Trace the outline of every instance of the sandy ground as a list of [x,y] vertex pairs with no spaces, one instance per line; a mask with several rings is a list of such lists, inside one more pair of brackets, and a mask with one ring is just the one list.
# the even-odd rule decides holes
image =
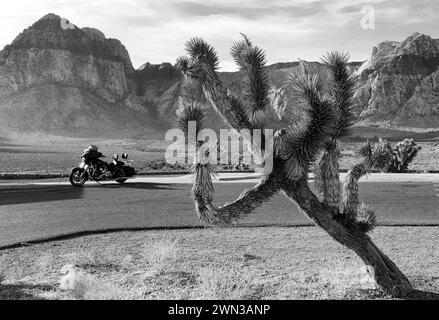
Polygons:
[[[359,259],[354,254],[331,239],[322,231],[314,226],[293,228],[261,228],[180,230],[128,232],[89,236],[1,251],[0,255],[2,284],[0,290],[0,299],[212,299],[389,299],[377,289]],[[416,288],[430,294],[423,293],[419,297],[439,298],[439,251],[437,247],[439,227],[378,227],[371,236],[378,246],[400,267]],[[60,269],[67,264],[75,265],[79,273],[73,289],[63,290],[59,289]]]

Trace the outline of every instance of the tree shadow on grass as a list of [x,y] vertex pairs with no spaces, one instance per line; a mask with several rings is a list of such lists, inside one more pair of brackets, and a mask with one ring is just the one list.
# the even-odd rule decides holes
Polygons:
[[23,154],[64,154],[61,152],[52,151],[36,150],[28,150],[20,148],[13,148],[15,147],[8,148],[0,147],[0,152],[3,153]]
[[17,283],[15,284],[0,284],[0,300],[45,300],[45,299],[35,295],[34,293],[40,291],[38,292],[45,291],[53,291],[54,289],[52,285],[32,284]]
[[[386,299],[395,299],[378,289],[355,289],[350,291],[346,294],[344,298],[350,300],[372,300],[379,299],[377,300]],[[406,296],[399,298],[402,300],[439,300],[439,293],[431,291],[425,290],[418,290],[416,289],[410,293]]]
[[439,300],[439,292],[426,291],[422,290],[416,290],[416,289],[406,297],[403,299],[408,300]]
[[71,186],[36,186],[32,188],[14,189],[11,190],[3,189],[0,190],[0,205],[7,205],[22,204],[35,203],[55,201],[65,200],[78,199],[82,198],[83,192],[83,188],[75,188]]

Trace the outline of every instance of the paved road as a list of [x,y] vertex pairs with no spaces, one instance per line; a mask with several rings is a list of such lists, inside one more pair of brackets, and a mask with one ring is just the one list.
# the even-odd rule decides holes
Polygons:
[[[196,216],[190,196],[190,179],[186,177],[167,177],[165,178],[147,178],[137,179],[122,185],[110,183],[99,185],[91,183],[79,189],[58,180],[49,181],[25,182],[18,184],[0,183],[0,247],[17,243],[80,232],[113,229],[135,228],[200,226]],[[393,179],[392,183],[382,175],[371,177],[360,184],[361,199],[371,204],[378,210],[378,219],[381,224],[415,225],[426,224],[439,224],[439,198],[435,186],[439,189],[439,178],[432,179],[418,175],[408,181],[406,177]],[[292,225],[310,224],[309,220],[299,212],[294,204],[279,194],[244,220],[242,224],[259,225],[269,225],[273,224]],[[234,199],[243,189],[251,187],[257,180],[251,179],[240,181],[225,181],[222,176],[216,185],[216,203],[220,204]]]

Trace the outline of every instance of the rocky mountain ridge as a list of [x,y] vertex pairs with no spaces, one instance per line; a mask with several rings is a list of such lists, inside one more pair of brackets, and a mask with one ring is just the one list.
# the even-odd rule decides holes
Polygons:
[[[176,98],[181,91],[181,74],[170,62],[157,65],[146,63],[138,69],[134,69],[128,52],[119,40],[105,38],[104,32],[91,28],[79,28],[71,24],[65,29],[65,20],[54,14],[48,14],[18,35],[14,41],[0,52],[0,131],[41,132],[70,135],[85,134],[95,135],[130,136],[140,133],[149,135],[160,133],[173,126],[176,103]],[[379,121],[387,121],[385,125],[398,125],[439,128],[438,116],[439,88],[439,40],[415,33],[402,42],[383,42],[373,49],[371,58],[363,63],[354,61],[349,67],[357,79],[358,87],[356,94],[357,112],[360,124],[375,124]],[[275,64],[266,67],[272,87],[272,107],[269,111],[270,126],[276,128],[283,126],[300,111],[300,106],[283,94],[285,81],[289,77],[300,74],[318,74],[321,78],[329,77],[325,66],[317,62],[299,61]],[[220,76],[230,91],[239,94],[240,87],[239,74],[235,72],[221,72]],[[192,82],[191,92],[197,99],[203,99],[201,88]],[[214,128],[221,123],[213,112],[210,121]]]
[[357,70],[358,84],[356,95],[360,119],[372,123],[376,120],[386,120],[391,123],[419,127],[439,127],[439,116],[438,101],[439,89],[437,80],[439,75],[439,40],[419,33],[414,33],[402,42],[383,42],[373,49],[371,58],[367,61]]

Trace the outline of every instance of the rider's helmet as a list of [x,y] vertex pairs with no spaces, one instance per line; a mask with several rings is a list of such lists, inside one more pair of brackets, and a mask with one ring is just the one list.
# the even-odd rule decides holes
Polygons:
[[90,145],[88,148],[84,149],[84,151],[82,152],[87,153],[98,152],[98,147],[94,145]]
[[117,154],[113,154],[112,159],[112,160],[117,161],[118,161],[119,157]]
[[127,153],[123,153],[122,155],[122,159],[127,160],[128,158],[128,154]]

